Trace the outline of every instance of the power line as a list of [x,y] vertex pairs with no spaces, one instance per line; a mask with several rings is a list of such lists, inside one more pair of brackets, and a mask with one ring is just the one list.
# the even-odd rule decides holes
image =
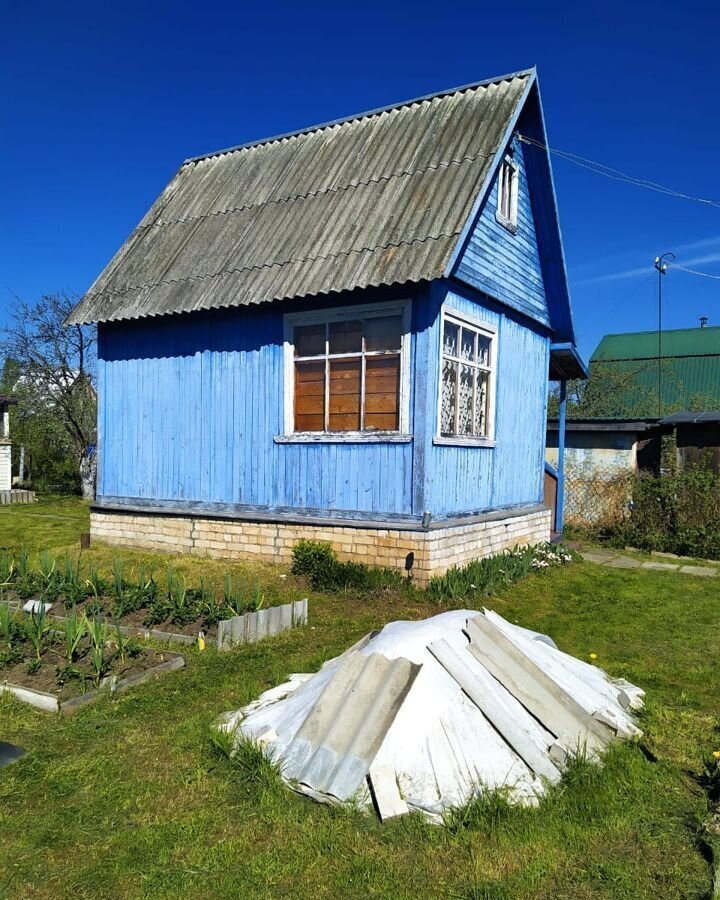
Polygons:
[[616,181],[647,189],[659,193],[677,198],[690,200],[707,205],[720,208],[720,201],[695,196],[678,191],[650,180],[635,177],[621,171],[573,153],[555,148],[523,135],[518,135],[521,141],[554,154],[588,170]]
[[704,272],[683,266],[676,263],[669,263],[668,267],[676,269],[691,274],[708,278],[715,280],[720,280],[720,275]]
[[623,295],[619,301],[603,311],[600,315],[591,322],[586,328],[593,328],[615,311],[621,306],[629,302],[650,280],[654,276],[651,270],[646,278],[636,286],[633,290],[628,293]]

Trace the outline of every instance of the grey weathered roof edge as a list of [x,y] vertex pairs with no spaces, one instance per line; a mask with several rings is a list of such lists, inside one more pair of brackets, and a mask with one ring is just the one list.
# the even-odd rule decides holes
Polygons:
[[659,425],[703,424],[715,424],[720,422],[720,410],[686,411],[677,412],[664,417],[659,421]]
[[180,167],[207,159],[266,144],[307,134],[353,121],[378,115],[395,109],[457,93],[524,76],[536,76],[537,66],[531,67],[502,75],[444,89],[335,119],[279,134],[246,142],[223,149],[190,157],[184,160]]

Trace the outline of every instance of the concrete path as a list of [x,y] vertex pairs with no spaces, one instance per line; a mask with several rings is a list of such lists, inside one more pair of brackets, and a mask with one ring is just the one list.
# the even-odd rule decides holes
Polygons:
[[580,550],[581,556],[588,561],[611,568],[630,569],[641,569],[661,571],[675,571],[684,574],[702,577],[712,577],[718,575],[718,569],[712,567],[650,560],[643,562],[637,559],[623,555],[617,552],[600,549],[596,550]]

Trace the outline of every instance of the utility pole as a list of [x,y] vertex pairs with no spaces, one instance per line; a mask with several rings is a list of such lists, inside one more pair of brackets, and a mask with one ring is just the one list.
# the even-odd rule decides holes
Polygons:
[[662,419],[662,287],[663,277],[666,273],[668,266],[668,261],[674,261],[676,257],[673,252],[667,252],[655,258],[654,265],[658,273],[658,419]]

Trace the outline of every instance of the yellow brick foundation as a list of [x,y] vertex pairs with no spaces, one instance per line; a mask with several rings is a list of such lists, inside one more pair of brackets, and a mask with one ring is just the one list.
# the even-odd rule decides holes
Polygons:
[[260,560],[288,565],[291,560],[292,547],[301,538],[330,542],[339,559],[405,570],[409,562],[415,582],[423,586],[432,576],[442,574],[453,566],[461,566],[475,559],[493,555],[514,546],[540,543],[550,539],[551,515],[549,510],[534,508],[528,512],[518,512],[501,518],[496,515],[472,519],[453,524],[440,523],[426,531],[384,526],[274,522],[220,519],[153,512],[143,513],[113,509],[91,511],[91,536],[95,540],[136,548],[220,558]]

